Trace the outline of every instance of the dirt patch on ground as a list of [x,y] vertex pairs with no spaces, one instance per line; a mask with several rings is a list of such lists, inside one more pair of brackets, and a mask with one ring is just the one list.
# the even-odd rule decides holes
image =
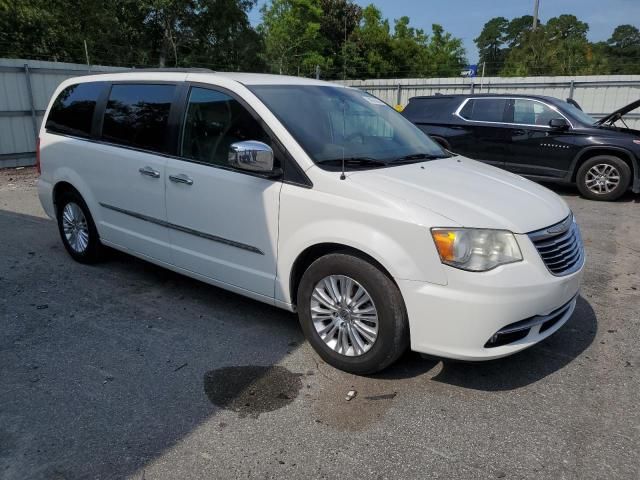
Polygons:
[[10,211],[35,216],[42,217],[46,216],[40,204],[37,194],[37,183],[38,175],[35,167],[18,167],[16,168],[10,168],[0,169],[0,210]]

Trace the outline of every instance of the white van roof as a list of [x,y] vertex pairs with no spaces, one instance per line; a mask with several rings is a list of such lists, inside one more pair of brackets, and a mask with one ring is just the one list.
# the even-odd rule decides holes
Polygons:
[[137,70],[133,69],[124,72],[89,75],[74,78],[74,83],[81,83],[93,81],[125,81],[129,80],[136,81],[185,81],[191,79],[205,81],[208,76],[213,80],[217,78],[235,81],[245,85],[296,85],[341,86],[341,85],[314,79],[293,76],[253,73],[229,72],[216,72],[204,69],[143,69]]

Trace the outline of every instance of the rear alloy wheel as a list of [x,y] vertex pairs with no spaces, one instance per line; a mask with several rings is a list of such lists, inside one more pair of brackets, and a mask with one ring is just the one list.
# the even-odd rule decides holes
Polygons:
[[408,348],[409,336],[407,316],[403,300],[398,288],[388,275],[366,260],[348,252],[338,252],[326,255],[313,262],[304,273],[298,287],[297,304],[300,323],[306,338],[319,355],[329,364],[344,371],[361,375],[375,373],[393,363]]
[[617,157],[606,155],[601,155],[589,159],[580,166],[576,179],[578,188],[584,197],[594,200],[610,201],[615,200],[624,194],[629,186],[631,175],[630,167],[624,161]]
[[77,192],[69,191],[62,194],[56,201],[58,226],[61,238],[67,252],[77,261],[81,263],[96,263],[104,257],[104,248],[100,241],[98,233],[89,210],[81,196]]
[[81,208],[75,202],[68,202],[65,206],[62,212],[62,222],[64,235],[67,242],[74,252],[81,254],[87,250],[89,243],[89,230],[87,222]]

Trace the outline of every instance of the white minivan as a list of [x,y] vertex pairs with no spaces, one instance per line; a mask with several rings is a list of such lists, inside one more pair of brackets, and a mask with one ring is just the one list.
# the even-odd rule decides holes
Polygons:
[[524,349],[555,333],[573,314],[585,258],[579,229],[567,204],[552,191],[518,176],[447,152],[385,103],[358,89],[307,79],[273,75],[156,70],[86,76],[62,82],[47,109],[39,137],[39,197],[48,215],[57,221],[63,244],[75,261],[96,262],[106,245],[211,284],[290,311],[296,311],[306,338],[325,361],[346,371],[365,375],[387,367],[408,348],[426,354],[464,360],[496,359]]

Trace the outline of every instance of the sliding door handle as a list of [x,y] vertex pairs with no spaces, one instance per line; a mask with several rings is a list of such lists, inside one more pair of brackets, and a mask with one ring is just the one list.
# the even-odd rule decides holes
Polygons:
[[144,167],[139,169],[139,173],[143,175],[149,176],[153,178],[159,178],[161,173],[148,166]]
[[177,175],[170,175],[169,178],[172,182],[177,183],[182,183],[187,185],[191,185],[193,184],[193,180],[191,178],[184,174],[181,174]]

